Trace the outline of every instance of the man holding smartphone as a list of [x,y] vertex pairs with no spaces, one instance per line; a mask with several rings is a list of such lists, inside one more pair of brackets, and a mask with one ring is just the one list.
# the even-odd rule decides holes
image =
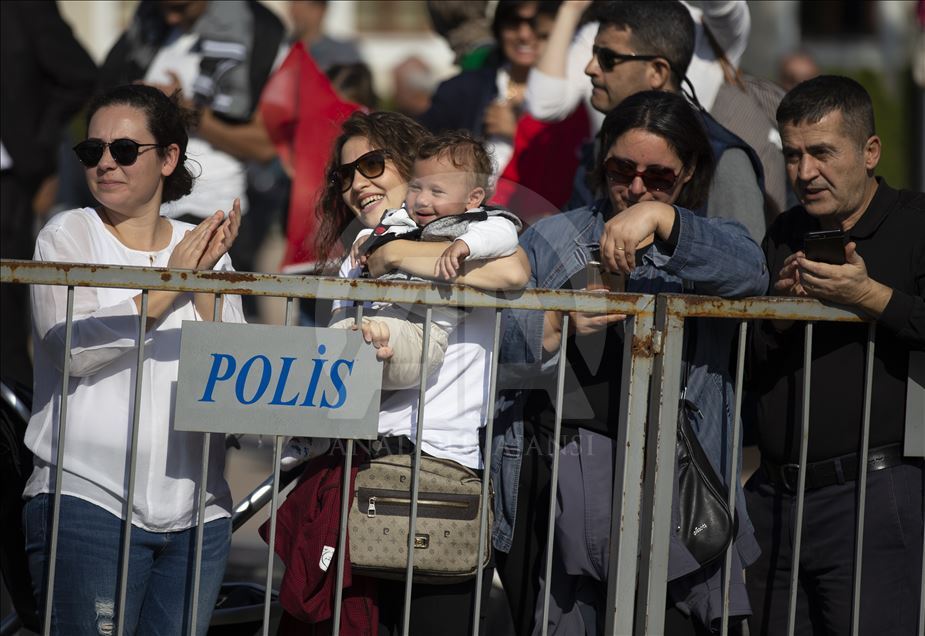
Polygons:
[[[800,84],[784,97],[777,112],[788,176],[801,204],[782,214],[769,229],[764,244],[771,280],[770,294],[810,297],[853,308],[876,322],[860,612],[860,633],[911,634],[917,630],[922,571],[923,519],[923,459],[906,456],[903,445],[910,352],[925,350],[925,194],[892,189],[874,173],[881,155],[870,96],[858,83],[845,77],[821,76]],[[819,322],[814,326],[809,433],[796,634],[851,632],[857,486],[864,394],[867,325]],[[748,509],[764,554],[746,573],[753,611],[753,634],[777,634],[786,631],[797,499],[803,380],[803,325],[763,321],[755,331],[752,350],[752,389],[758,398],[757,423],[762,465],[746,486]]]

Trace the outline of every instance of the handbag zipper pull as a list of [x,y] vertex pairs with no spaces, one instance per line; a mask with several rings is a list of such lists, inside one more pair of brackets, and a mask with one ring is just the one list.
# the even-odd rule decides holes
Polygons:
[[368,518],[376,518],[376,508],[375,504],[377,497],[374,496],[369,498],[368,502],[368,506],[367,513]]

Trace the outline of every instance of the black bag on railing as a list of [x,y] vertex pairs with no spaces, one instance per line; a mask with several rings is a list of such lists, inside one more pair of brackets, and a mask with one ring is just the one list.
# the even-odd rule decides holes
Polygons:
[[690,360],[695,350],[696,334],[693,322],[688,330],[687,357],[684,363],[684,376],[682,384],[682,395],[679,405],[677,432],[676,468],[679,498],[680,524],[679,537],[700,565],[705,566],[723,555],[737,533],[738,521],[730,512],[728,505],[728,489],[717,475],[690,424],[690,418],[697,409],[685,396],[690,373]]
[[697,439],[689,421],[688,410],[694,407],[686,400],[682,400],[679,409],[677,436],[677,460],[680,518],[680,538],[700,565],[704,566],[722,556],[737,532],[737,519],[733,519],[727,503],[728,490],[716,474],[705,452]]

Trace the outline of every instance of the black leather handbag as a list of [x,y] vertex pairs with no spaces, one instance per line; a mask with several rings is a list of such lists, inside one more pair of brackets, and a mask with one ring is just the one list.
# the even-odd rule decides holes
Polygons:
[[[696,407],[683,396],[686,391],[690,369],[690,356],[685,361],[685,374],[679,408],[676,451],[680,517],[679,537],[700,565],[705,566],[723,555],[737,533],[738,524],[728,508],[728,490],[716,473],[691,426],[690,421]],[[689,331],[688,354],[693,355],[695,338],[693,328]]]

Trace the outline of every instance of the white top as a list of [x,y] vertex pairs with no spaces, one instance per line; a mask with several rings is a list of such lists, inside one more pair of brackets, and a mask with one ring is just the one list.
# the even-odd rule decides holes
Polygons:
[[[64,469],[62,493],[82,498],[123,519],[131,432],[139,315],[133,299],[140,290],[75,287]],[[189,294],[183,294],[146,337],[140,405],[137,464],[132,523],[149,531],[168,532],[195,526],[199,499],[195,484],[200,480],[203,434],[174,431],[172,425],[182,320],[201,320]],[[26,444],[35,455],[35,468],[25,488],[24,497],[53,492],[54,468],[61,392],[67,298],[66,286],[32,286],[34,357],[34,409],[25,437]],[[192,225],[171,220],[173,235],[167,248],[154,253],[129,249],[111,234],[92,208],[67,211],[53,217],[38,235],[34,258],[43,261],[165,267],[172,250]],[[224,477],[224,440],[222,435],[212,435],[208,475],[206,521],[231,515],[231,495]],[[240,296],[224,296],[222,321],[244,322]],[[226,254],[216,266],[217,270],[234,271]]]
[[[465,242],[471,252],[466,260],[483,260],[503,257],[511,255],[515,252],[519,244],[517,228],[512,221],[502,216],[492,215],[485,220],[469,222],[465,232],[456,239]],[[415,225],[409,212],[403,208],[395,208],[384,213],[382,222],[389,228],[389,233],[404,234],[414,229]],[[355,242],[373,234],[373,229],[365,228],[357,234]],[[477,208],[466,212],[478,211]]]
[[[242,214],[247,211],[245,166],[241,161],[229,154],[215,148],[207,141],[197,136],[190,136],[186,153],[190,170],[196,179],[191,193],[174,202],[163,204],[161,212],[166,216],[175,218],[187,214],[206,219],[218,209],[228,209],[235,197],[241,199]],[[201,54],[192,50],[200,37],[194,33],[185,33],[179,36],[175,34],[156,54],[145,75],[144,82],[168,85],[172,80],[167,71],[177,74],[184,95],[193,95],[194,80],[200,75]]]
[[484,260],[508,256],[513,254],[519,246],[517,229],[511,221],[501,216],[490,216],[483,221],[470,223],[465,233],[458,237],[469,247],[470,253],[466,260]]
[[[746,48],[750,29],[750,13],[744,0],[717,0],[703,3],[699,8],[685,3],[695,23],[695,47],[693,57],[686,73],[694,87],[701,105],[709,111],[724,80],[722,69],[705,35],[704,28],[706,24],[733,66],[737,67]],[[592,48],[598,28],[598,22],[591,22],[579,29],[569,49],[565,78],[551,76],[533,67],[529,73],[526,92],[527,109],[535,118],[546,121],[559,121],[565,119],[583,101],[588,105],[593,131],[599,130],[605,116],[590,106],[592,84],[584,71],[592,56]]]
[[[470,311],[449,336],[443,364],[428,380],[428,386],[425,393],[422,450],[434,456],[454,460],[469,468],[482,468],[482,461],[478,431],[487,421],[488,386],[494,325],[494,310],[487,308],[477,308]],[[404,435],[415,441],[420,389],[416,388],[382,393],[378,432],[385,436]],[[348,257],[341,265],[339,277],[358,278],[360,267],[351,268]],[[351,307],[349,301],[334,301],[334,310]]]
[[[514,152],[513,139],[497,135],[491,135],[485,140],[485,145],[492,160],[493,172],[491,179],[492,190],[496,186],[498,179],[512,159]],[[510,83],[510,77],[508,65],[501,65],[496,75],[496,84],[497,94],[496,101],[505,103]]]
[[[512,255],[519,245],[517,229],[513,222],[502,216],[493,215],[484,220],[470,222],[465,232],[459,236],[457,240],[463,240],[470,249],[470,254],[465,261],[493,259]],[[405,234],[416,227],[410,215],[405,208],[386,210],[380,222],[388,227],[388,233]],[[466,312],[456,307],[437,306],[432,313],[432,321],[449,335],[457,326]],[[379,315],[408,319],[411,314],[421,307],[402,303],[375,302],[367,305]],[[374,230],[367,228],[359,231],[355,242],[372,234]],[[341,277],[349,277],[342,270]]]

